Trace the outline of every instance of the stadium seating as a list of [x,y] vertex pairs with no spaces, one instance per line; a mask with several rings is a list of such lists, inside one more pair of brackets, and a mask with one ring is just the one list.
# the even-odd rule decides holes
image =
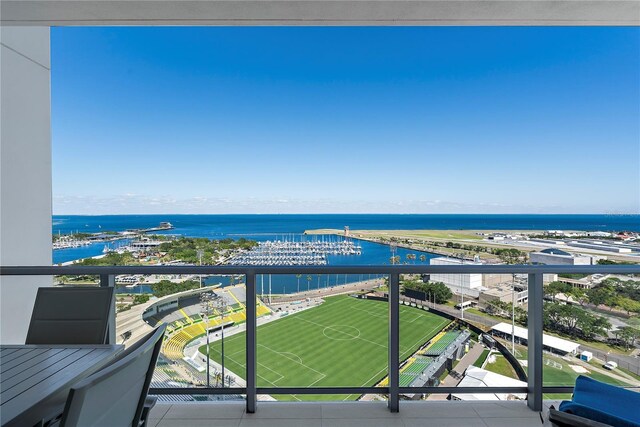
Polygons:
[[460,331],[449,331],[440,337],[436,336],[432,342],[422,353],[427,356],[438,356],[444,352],[450,344],[451,344],[455,341],[460,334]]
[[[184,317],[173,322],[169,325],[170,337],[164,341],[163,354],[170,359],[177,360],[183,358],[183,351],[184,347],[196,338],[205,334],[206,330],[206,324],[200,315],[195,315],[188,317]],[[246,315],[242,307],[241,310],[227,314],[222,321],[226,323],[232,322],[237,324],[246,321]],[[257,317],[271,313],[268,307],[258,302],[257,311]],[[213,328],[217,326],[222,322],[218,319],[211,318],[209,322],[209,327]]]

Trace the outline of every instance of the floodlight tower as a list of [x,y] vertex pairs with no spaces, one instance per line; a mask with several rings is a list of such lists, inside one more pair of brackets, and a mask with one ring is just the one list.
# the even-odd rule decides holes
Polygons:
[[[197,249],[197,251],[196,251],[199,261],[199,265],[202,266],[202,257],[204,253],[205,252],[201,249]],[[202,276],[203,275],[199,274],[199,287],[202,288]]]
[[221,365],[222,373],[221,371],[222,379],[222,386],[225,387],[225,376],[224,353],[224,316],[227,310],[227,303],[225,299],[222,295],[217,295],[214,301],[214,305],[220,316],[221,336]]
[[206,341],[206,356],[207,360],[206,373],[206,378],[207,388],[211,387],[210,386],[210,368],[209,364],[210,358],[210,349],[209,326],[209,317],[213,312],[214,306],[213,301],[215,295],[211,292],[204,292],[200,294],[200,298],[201,316],[205,319]]

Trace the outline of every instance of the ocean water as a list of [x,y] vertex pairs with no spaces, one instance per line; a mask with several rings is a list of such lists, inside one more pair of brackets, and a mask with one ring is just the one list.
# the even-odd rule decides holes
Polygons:
[[332,228],[340,229],[349,225],[352,230],[363,229],[469,229],[486,230],[493,229],[516,230],[549,230],[553,229],[597,231],[640,231],[640,215],[538,215],[520,214],[516,215],[502,214],[487,215],[473,214],[349,214],[273,215],[153,215],[53,216],[53,233],[81,232],[120,231],[132,228],[142,228],[155,227],[162,221],[169,221],[177,228],[171,233],[216,238],[267,235],[299,234],[309,229]]
[[[194,237],[205,237],[214,239],[243,237],[260,241],[276,239],[303,239],[311,237],[302,235],[305,230],[328,228],[342,229],[347,225],[352,230],[365,229],[372,230],[412,229],[539,230],[640,231],[640,215],[463,215],[459,214],[407,215],[392,214],[384,215],[361,214],[307,215],[118,215],[96,216],[53,216],[53,233],[116,231],[156,227],[162,221],[171,222],[175,228],[161,233]],[[272,293],[288,293],[297,291],[299,282],[301,290],[312,289],[349,283],[364,279],[359,275],[326,275],[314,276],[309,280],[288,275],[271,277]],[[388,246],[362,241],[362,256],[328,256],[329,265],[357,265],[388,264],[392,255]],[[104,243],[84,247],[53,251],[53,260],[55,264],[102,254]],[[398,248],[397,253],[404,262],[408,253],[421,255],[421,252]],[[229,278],[215,277],[207,280],[208,284],[219,283],[228,284]],[[140,286],[133,289],[120,289],[127,292],[140,292],[149,290]],[[427,257],[425,264],[436,255],[424,253]],[[263,280],[258,279],[259,291]],[[417,257],[416,264],[422,263]]]

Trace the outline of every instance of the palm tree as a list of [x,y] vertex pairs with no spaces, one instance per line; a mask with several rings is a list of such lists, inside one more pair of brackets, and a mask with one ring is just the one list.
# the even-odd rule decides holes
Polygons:
[[297,291],[299,294],[300,290],[300,279],[302,276],[301,274],[297,274],[296,276],[297,280]]
[[312,279],[312,276],[310,275],[308,275],[307,278],[308,285],[307,290],[308,292],[310,289],[310,283]]
[[427,255],[423,254],[421,256],[420,254],[420,258],[419,256],[421,262],[423,263],[426,262],[426,256]]

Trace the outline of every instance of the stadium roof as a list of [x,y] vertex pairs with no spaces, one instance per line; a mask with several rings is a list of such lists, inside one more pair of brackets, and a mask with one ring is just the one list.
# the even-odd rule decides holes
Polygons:
[[[577,351],[580,344],[553,336],[543,334],[543,345],[566,353],[572,353]],[[492,329],[505,334],[511,335],[513,325],[502,322],[492,327]],[[522,339],[528,339],[528,330],[519,326],[515,326],[515,336]]]
[[[458,387],[527,387],[527,383],[502,375],[485,370],[474,366],[469,366],[465,372],[465,376],[458,385]],[[453,393],[452,395],[458,399],[463,400],[509,400],[509,396],[514,396],[521,399],[525,399],[526,394],[497,393],[491,394],[461,394]]]

